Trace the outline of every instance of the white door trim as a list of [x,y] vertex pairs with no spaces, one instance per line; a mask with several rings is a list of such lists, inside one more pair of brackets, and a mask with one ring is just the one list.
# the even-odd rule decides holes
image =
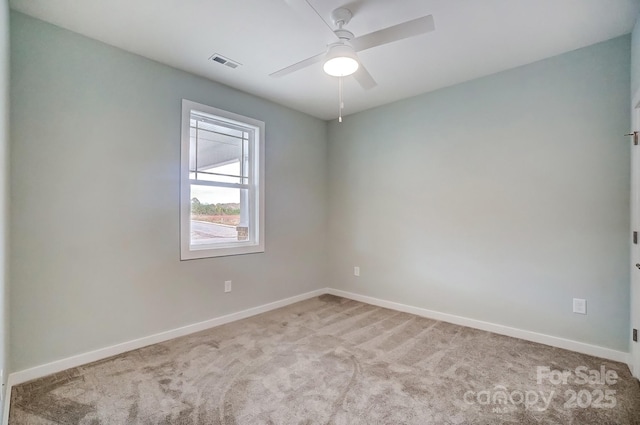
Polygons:
[[[631,337],[631,329],[640,329],[640,271],[636,268],[635,264],[640,262],[640,244],[636,245],[631,242],[630,257],[630,306],[629,363],[629,367],[632,373],[636,378],[640,378],[640,343],[633,341]],[[630,200],[630,232],[636,231],[640,232],[640,146],[634,146],[632,139],[630,142],[631,181]],[[634,95],[630,106],[631,118],[631,132],[636,131],[640,131],[640,89]]]

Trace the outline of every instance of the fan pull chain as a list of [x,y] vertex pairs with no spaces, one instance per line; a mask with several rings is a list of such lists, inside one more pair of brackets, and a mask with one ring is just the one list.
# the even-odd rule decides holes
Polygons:
[[342,111],[344,107],[343,98],[343,80],[341,76],[337,78],[339,78],[339,121],[341,124],[342,120]]

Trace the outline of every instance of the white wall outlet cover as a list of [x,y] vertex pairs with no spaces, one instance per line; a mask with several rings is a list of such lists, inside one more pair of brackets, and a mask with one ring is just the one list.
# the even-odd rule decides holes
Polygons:
[[354,276],[360,276],[360,267],[356,266],[354,268]]
[[573,301],[573,312],[579,314],[586,314],[586,300],[584,299],[580,299],[574,298]]
[[232,286],[232,281],[228,280],[230,281],[225,281],[224,291],[227,292],[231,292]]

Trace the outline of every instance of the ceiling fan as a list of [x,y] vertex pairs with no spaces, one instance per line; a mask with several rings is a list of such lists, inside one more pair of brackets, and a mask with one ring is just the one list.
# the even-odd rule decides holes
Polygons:
[[[324,69],[327,74],[340,77],[352,75],[366,91],[378,85],[358,58],[357,53],[368,49],[430,32],[436,29],[432,15],[427,15],[357,37],[351,32],[344,28],[350,21],[353,16],[352,12],[343,6],[334,10],[330,16],[336,28],[328,27],[327,36],[331,41],[327,46],[326,51],[284,68],[271,74],[272,77],[282,77],[317,63],[324,61]],[[321,18],[307,0],[285,0],[286,3],[300,14],[314,14]]]

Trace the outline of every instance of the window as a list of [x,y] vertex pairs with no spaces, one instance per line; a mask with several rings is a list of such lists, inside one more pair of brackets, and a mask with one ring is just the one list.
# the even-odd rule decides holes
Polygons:
[[181,172],[181,260],[264,252],[264,123],[260,121],[183,99],[182,110]]

